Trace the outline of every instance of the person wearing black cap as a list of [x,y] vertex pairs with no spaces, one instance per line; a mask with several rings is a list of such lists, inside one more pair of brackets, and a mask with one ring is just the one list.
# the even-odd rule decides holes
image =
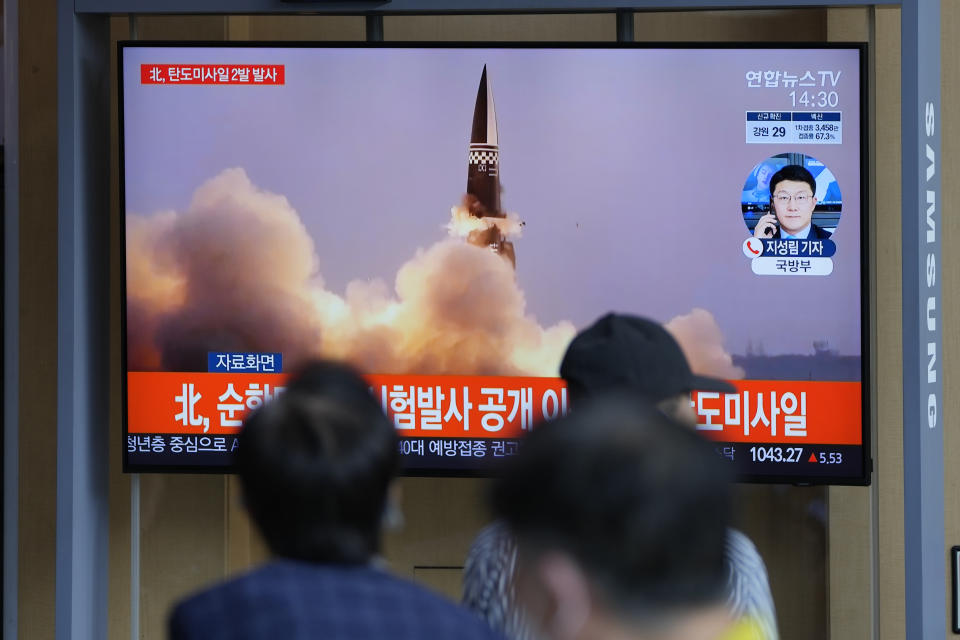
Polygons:
[[[560,374],[567,384],[571,406],[597,395],[618,391],[642,398],[679,422],[694,428],[697,420],[688,395],[693,391],[735,392],[735,388],[726,381],[693,373],[678,343],[661,324],[638,316],[608,313],[574,337],[562,360]],[[494,522],[479,533],[471,548],[464,569],[463,604],[483,617],[497,630],[516,640],[533,638],[522,610],[515,605],[512,580],[516,561],[516,546],[504,523]],[[726,542],[728,577],[728,607],[732,616],[754,630],[756,640],[778,640],[775,610],[764,563],[752,542],[741,532],[729,528]]]
[[560,375],[566,382],[571,404],[595,395],[612,391],[624,391],[654,404],[670,416],[692,425],[697,422],[690,403],[690,391],[736,392],[735,387],[726,381],[693,373],[679,345],[670,333],[660,324],[637,316],[609,313],[578,334],[569,345],[561,364]]

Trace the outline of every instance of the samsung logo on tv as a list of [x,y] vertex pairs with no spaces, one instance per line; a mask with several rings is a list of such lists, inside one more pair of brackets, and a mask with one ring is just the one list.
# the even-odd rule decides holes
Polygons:
[[[937,350],[936,315],[937,300],[936,289],[936,227],[934,217],[936,210],[936,194],[935,185],[931,182],[936,174],[935,163],[935,152],[928,141],[925,146],[926,157],[929,163],[926,169],[926,179],[929,187],[926,191],[926,240],[928,247],[926,258],[926,282],[928,294],[926,305],[926,325],[928,334],[927,351],[928,358],[927,371],[927,384],[931,385],[937,382],[937,365],[936,360]],[[928,428],[933,429],[937,427],[937,417],[938,399],[935,387],[928,392],[927,406]],[[933,102],[927,102],[925,108],[925,132],[928,139],[935,134],[935,110]]]

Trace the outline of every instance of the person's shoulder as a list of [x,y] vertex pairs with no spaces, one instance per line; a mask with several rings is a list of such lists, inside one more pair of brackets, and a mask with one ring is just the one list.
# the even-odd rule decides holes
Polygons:
[[[455,637],[459,640],[503,640],[476,616],[437,593],[409,579],[395,575],[385,568],[371,564],[358,567],[317,567],[312,572],[312,578],[308,582],[323,582],[324,586],[316,591],[327,601],[324,606],[339,603],[330,615],[343,618],[362,617],[370,629],[389,630],[391,637],[398,639],[432,637],[442,638]],[[371,634],[380,637],[381,632]]]
[[733,553],[752,555],[758,555],[757,548],[746,534],[738,529],[727,529],[727,536],[726,545],[728,554]]
[[203,616],[208,617],[228,603],[234,603],[243,598],[243,594],[253,589],[255,585],[270,581],[270,575],[276,570],[270,565],[264,565],[209,587],[204,588],[185,597],[176,604],[172,613],[172,619],[187,621],[193,617],[197,612],[205,612]]
[[176,609],[188,611],[198,607],[202,608],[224,597],[228,597],[245,583],[253,578],[252,577],[257,571],[244,574],[194,592],[183,598],[177,605]]
[[336,576],[331,576],[319,565],[280,560],[274,560],[194,593],[188,596],[175,605],[168,619],[170,638],[174,640],[201,638],[205,640],[251,637],[249,627],[270,623],[274,625],[288,613],[293,604],[321,593],[326,584],[336,582]]
[[513,606],[512,582],[516,561],[516,543],[511,531],[503,521],[496,521],[481,530],[474,539],[467,556],[463,572],[461,604],[485,621],[493,628],[502,631],[509,628]]
[[470,557],[480,556],[507,551],[511,551],[515,545],[514,537],[505,523],[501,521],[496,521],[482,528],[473,540],[468,556],[468,562]]
[[759,637],[769,640],[775,640],[779,637],[776,621],[775,607],[770,589],[765,563],[753,542],[742,532],[732,528],[727,530],[726,545],[726,560],[728,567],[728,606],[735,619],[751,621],[764,631]]
[[754,544],[747,535],[736,529],[730,528],[727,531],[726,544],[726,551],[728,559],[732,565],[738,566],[746,564],[758,564],[762,568],[764,565],[761,557]]
[[386,590],[392,591],[398,606],[414,615],[411,620],[416,620],[415,626],[420,627],[422,632],[432,637],[456,637],[460,640],[502,640],[501,636],[495,632],[474,614],[435,592],[409,580],[381,571],[380,577]]
[[169,620],[170,639],[175,640],[250,637],[263,637],[252,633],[251,628],[277,628],[294,624],[304,628],[336,627],[355,628],[359,623],[364,631],[354,635],[365,638],[384,637],[385,632],[400,640],[428,637],[456,637],[460,640],[501,640],[481,621],[452,602],[413,582],[376,567],[327,565],[278,560],[189,597],[176,606]]
[[220,613],[233,607],[229,604],[235,601],[235,594],[240,584],[249,578],[245,575],[201,590],[190,595],[176,603],[169,616],[168,623],[168,635],[171,640],[185,640],[195,638],[216,638],[216,634],[224,630],[221,626],[225,617]]
[[463,601],[472,610],[485,610],[489,606],[498,604],[489,602],[491,598],[497,601],[507,598],[505,594],[512,576],[516,560],[516,542],[512,533],[504,522],[495,521],[481,530],[473,540],[466,559],[463,574]]
[[216,584],[202,589],[190,595],[182,603],[201,603],[225,597],[232,597],[274,581],[286,579],[285,574],[287,570],[286,563],[274,561],[258,566],[233,576]]
[[816,239],[829,239],[832,235],[832,233],[821,227],[815,224],[811,224],[812,235]]

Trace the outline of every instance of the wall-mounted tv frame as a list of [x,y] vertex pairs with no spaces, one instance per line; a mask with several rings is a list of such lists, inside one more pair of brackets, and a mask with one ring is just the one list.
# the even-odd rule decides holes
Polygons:
[[514,452],[525,429],[568,408],[556,367],[572,334],[609,310],[642,314],[666,323],[698,371],[731,379],[738,393],[692,396],[700,428],[746,481],[857,484],[869,483],[865,45],[595,44],[125,43],[119,45],[122,228],[124,235],[124,469],[130,471],[229,471],[241,417],[282,388],[285,375],[308,356],[344,358],[361,368],[397,425],[407,474],[483,475]]

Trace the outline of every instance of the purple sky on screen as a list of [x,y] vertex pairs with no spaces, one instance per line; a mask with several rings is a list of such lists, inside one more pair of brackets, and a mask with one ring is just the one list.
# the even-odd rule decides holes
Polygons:
[[[135,47],[124,50],[125,209],[140,214],[185,209],[197,187],[229,167],[242,167],[257,187],[289,198],[315,241],[320,270],[329,290],[340,291],[355,278],[380,278],[389,282],[414,252],[443,238],[451,209],[463,196],[472,112],[481,70],[486,63],[495,98],[499,128],[503,206],[527,223],[516,242],[517,275],[530,312],[544,325],[568,319],[580,328],[610,308],[643,314],[664,321],[700,306],[714,314],[732,353],[743,353],[749,340],[762,341],[767,353],[811,353],[813,340],[827,340],[843,354],[860,355],[860,146],[858,52],[854,50],[552,49],[347,49],[165,48]],[[838,248],[830,277],[757,277],[740,249],[746,234],[739,202],[744,183],[754,165],[773,154],[802,151],[826,163],[843,192],[843,214],[834,238]],[[835,88],[843,115],[843,145],[747,145],[744,140],[745,110],[791,110],[790,88],[748,88],[746,71],[842,71]],[[285,86],[140,86],[140,63],[286,64]]]

